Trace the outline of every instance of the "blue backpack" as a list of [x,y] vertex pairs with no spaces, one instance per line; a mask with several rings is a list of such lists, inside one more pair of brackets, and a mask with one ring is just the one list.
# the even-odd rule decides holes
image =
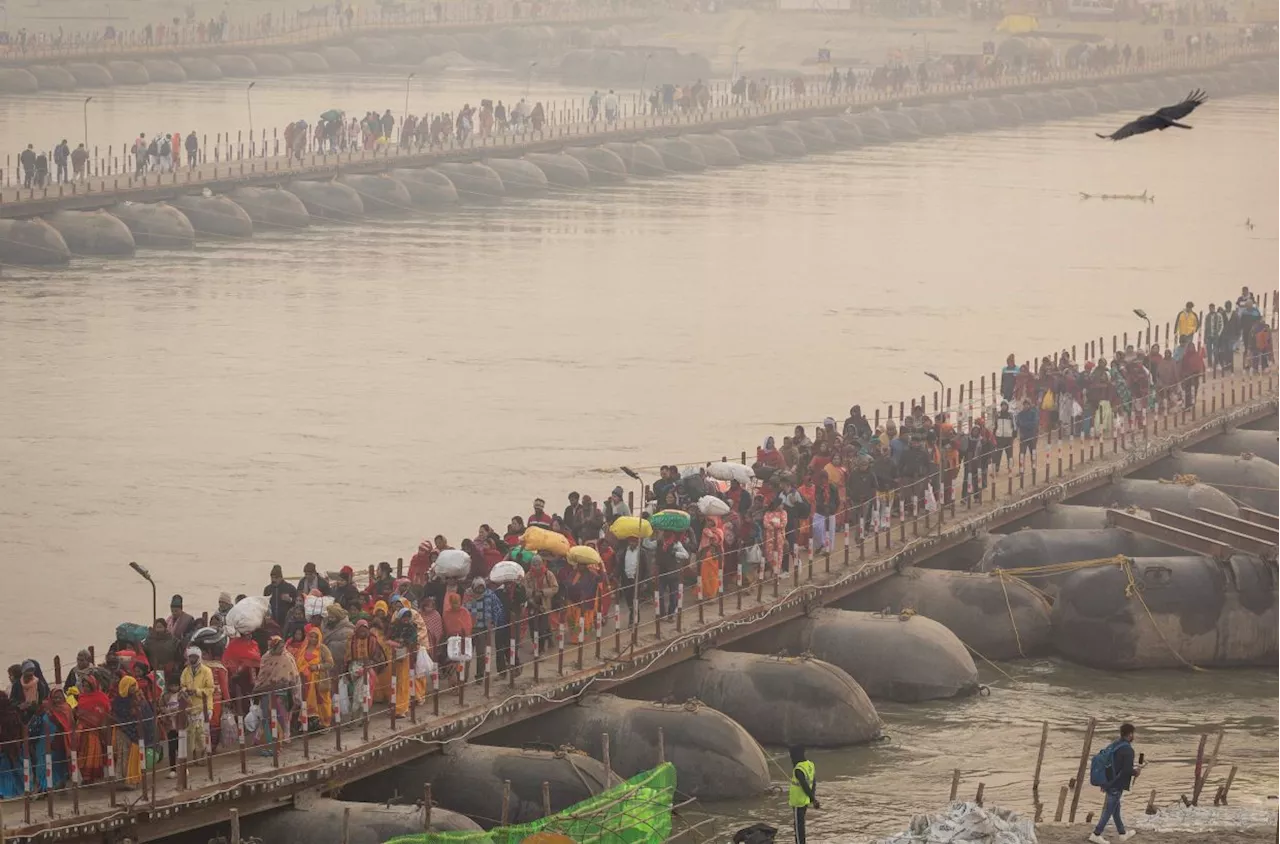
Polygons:
[[1125,739],[1116,739],[1100,751],[1093,757],[1090,768],[1090,785],[1098,787],[1107,787],[1114,777],[1113,763],[1115,752],[1122,744],[1129,744]]

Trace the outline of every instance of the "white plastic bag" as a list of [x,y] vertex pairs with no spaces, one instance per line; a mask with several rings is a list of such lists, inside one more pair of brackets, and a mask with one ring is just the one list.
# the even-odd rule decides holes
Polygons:
[[249,710],[244,719],[244,727],[246,734],[256,734],[262,724],[262,714],[260,705],[255,702],[250,706]]
[[413,676],[417,678],[429,678],[436,670],[436,665],[429,655],[426,647],[419,647],[413,669]]
[[253,596],[245,598],[236,604],[226,613],[225,626],[234,630],[238,634],[242,634],[255,632],[264,624],[270,609],[269,597],[264,596]]
[[474,655],[473,640],[469,637],[452,636],[447,640],[447,654],[449,659],[454,662],[465,662],[471,660]]
[[470,574],[471,560],[470,556],[467,552],[457,549],[447,549],[440,552],[432,569],[437,576],[443,578],[465,578]]
[[759,566],[765,564],[765,559],[761,545],[755,544],[748,548],[746,554],[746,564],[754,566]]
[[351,714],[350,684],[345,677],[339,680],[336,695],[336,703],[341,719],[345,721],[349,719]]
[[715,496],[709,495],[705,495],[700,498],[697,503],[697,507],[703,515],[720,517],[719,516],[727,516],[731,508],[725,501]]
[[926,484],[924,493],[925,509],[927,513],[932,513],[936,512],[938,508],[938,504],[931,484]]

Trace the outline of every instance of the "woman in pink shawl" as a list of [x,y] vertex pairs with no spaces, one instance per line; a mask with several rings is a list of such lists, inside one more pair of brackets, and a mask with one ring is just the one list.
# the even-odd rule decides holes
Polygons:
[[782,566],[786,540],[787,515],[782,505],[781,497],[775,497],[763,517],[764,536],[763,549],[766,564],[772,573],[776,577]]

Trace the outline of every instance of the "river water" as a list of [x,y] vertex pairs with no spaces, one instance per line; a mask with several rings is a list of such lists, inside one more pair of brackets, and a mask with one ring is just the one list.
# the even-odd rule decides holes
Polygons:
[[[54,273],[6,267],[0,290],[0,555],[15,590],[0,628],[0,660],[72,654],[90,641],[105,648],[118,621],[147,619],[151,595],[125,564],[136,559],[156,575],[162,607],[178,591],[194,613],[213,609],[218,591],[259,591],[273,562],[296,574],[308,559],[328,568],[410,556],[419,539],[443,532],[455,543],[485,521],[500,526],[542,494],[558,509],[570,488],[603,496],[616,484],[634,487],[616,468],[709,459],[751,448],[766,434],[931,391],[924,369],[952,384],[995,370],[1010,351],[1020,358],[1137,328],[1133,307],[1164,323],[1186,302],[1234,297],[1242,284],[1270,290],[1277,261],[1277,99],[1259,96],[1213,101],[1196,113],[1195,130],[1103,144],[1092,135],[1124,120],[1115,115],[926,140],[426,216],[255,237],[252,242],[112,261],[82,260]],[[832,808],[812,821],[824,833],[901,825],[908,811],[944,801],[952,767],[984,772],[988,791],[1026,801],[1041,717],[1057,726],[1048,782],[1056,799],[1086,714],[1161,725],[1148,746],[1153,780],[1182,783],[1200,722],[1230,721],[1230,759],[1243,765],[1236,789],[1255,798],[1275,793],[1275,672],[1111,676],[1037,662],[974,701],[883,709],[893,742],[818,758]],[[184,88],[166,89],[182,126],[238,125],[239,95],[202,97]],[[341,104],[339,91],[308,94],[304,115],[335,103],[359,110],[387,105],[395,82],[366,82]],[[133,136],[157,107],[118,88],[118,135]],[[24,133],[10,99],[0,110],[0,136],[14,149]],[[1135,194],[1148,190],[1156,202],[1081,200],[1079,193]],[[300,114],[281,98],[260,119],[282,123]],[[479,98],[460,83],[432,109]],[[52,113],[74,120],[80,109],[50,99]],[[774,812],[779,799],[731,810]]]

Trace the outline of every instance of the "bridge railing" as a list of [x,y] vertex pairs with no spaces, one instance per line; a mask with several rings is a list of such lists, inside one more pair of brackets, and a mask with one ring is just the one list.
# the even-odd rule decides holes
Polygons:
[[[1275,55],[1236,45],[1222,45],[1189,55],[1182,49],[1155,50],[1142,67],[1119,65],[1102,70],[1056,69],[1043,73],[939,81],[922,87],[914,81],[897,88],[877,89],[865,85],[829,94],[826,74],[757,80],[760,97],[752,102],[733,96],[729,82],[711,82],[704,107],[654,110],[646,98],[637,93],[620,97],[618,117],[606,121],[602,109],[593,121],[588,98],[550,98],[543,102],[547,122],[537,131],[528,119],[511,124],[505,131],[480,132],[478,125],[466,137],[460,137],[451,118],[449,132],[432,143],[416,137],[403,144],[398,134],[404,117],[396,119],[395,140],[366,146],[348,128],[338,148],[314,138],[315,124],[308,125],[305,145],[295,145],[295,154],[288,155],[285,127],[227,130],[201,135],[194,165],[183,148],[161,165],[149,162],[140,170],[128,144],[92,147],[82,179],[29,185],[14,153],[7,155],[0,177],[0,204],[106,192],[112,194],[172,185],[198,186],[204,182],[262,173],[279,173],[282,177],[346,165],[385,162],[390,166],[426,166],[435,157],[491,150],[497,155],[510,148],[536,142],[601,143],[622,133],[659,129],[693,131],[716,122],[817,109],[893,106],[908,96],[962,96],[1036,84],[1059,85],[1113,80],[1148,73],[1212,67],[1234,59]],[[46,151],[51,180],[56,176],[51,151]]]
[[[844,503],[831,518],[836,530],[829,545],[806,545],[799,525],[789,526],[781,547],[766,536],[762,565],[747,565],[749,543],[730,550],[689,547],[692,564],[675,573],[646,573],[633,584],[619,585],[620,556],[592,594],[577,602],[540,601],[517,607],[506,625],[491,625],[473,640],[474,657],[451,663],[424,664],[418,650],[383,641],[387,652],[351,669],[340,665],[314,678],[328,692],[330,712],[303,680],[289,698],[282,688],[265,689],[214,701],[185,699],[141,722],[82,727],[72,720],[70,732],[44,708],[23,719],[22,736],[0,742],[0,752],[21,775],[22,793],[1,805],[9,841],[48,825],[73,826],[113,815],[123,803],[175,809],[207,802],[202,789],[248,777],[263,779],[282,767],[294,771],[328,758],[449,723],[460,715],[491,714],[537,696],[580,693],[591,685],[593,673],[628,664],[638,674],[659,654],[701,641],[729,627],[762,622],[773,611],[885,573],[945,534],[948,522],[971,524],[1032,499],[1057,500],[1076,477],[1132,459],[1151,459],[1167,451],[1168,443],[1267,397],[1274,402],[1277,388],[1275,361],[1240,356],[1231,374],[1212,367],[1206,375],[1159,387],[1142,409],[1117,407],[1110,429],[1049,424],[1038,449],[1009,463],[1002,485],[999,470],[974,473],[943,469],[862,502]],[[964,418],[991,413],[1001,397],[993,372],[991,393],[962,387],[954,405],[949,390],[934,394],[934,405]],[[113,729],[142,725],[157,743],[132,770]],[[196,759],[188,719],[197,721],[210,752]],[[159,778],[161,752],[171,743],[172,783]],[[1080,345],[1087,358],[1105,355],[1102,337]],[[244,722],[254,704],[263,726],[257,738]],[[101,757],[83,755],[91,729],[101,742]],[[1277,293],[1271,293],[1263,317],[1275,328]],[[923,483],[937,490],[935,507],[920,497]],[[465,739],[483,720],[448,736],[447,741]],[[62,684],[62,659],[53,658],[53,681]],[[1133,338],[1138,346],[1154,336],[1149,325]],[[636,608],[627,625],[621,624],[622,605]],[[288,724],[296,717],[302,729],[293,735]],[[917,401],[898,402],[898,416]],[[346,692],[350,704],[345,711],[337,699]],[[481,673],[480,689],[467,689]],[[219,708],[233,717],[213,718]],[[139,788],[141,798],[121,794]],[[1113,336],[1112,352],[1124,346]],[[308,699],[322,705],[310,711]]]

